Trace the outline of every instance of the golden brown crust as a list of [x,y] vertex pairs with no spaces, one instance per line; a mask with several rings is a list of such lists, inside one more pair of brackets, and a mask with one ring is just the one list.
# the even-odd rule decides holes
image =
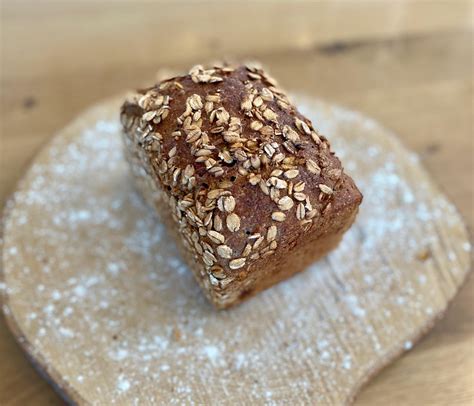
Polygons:
[[207,70],[199,66],[191,69],[190,74],[164,81],[153,87],[140,91],[122,105],[121,118],[124,128],[127,156],[142,191],[163,215],[171,216],[178,231],[178,241],[193,271],[213,303],[220,307],[232,305],[243,299],[249,291],[255,292],[302,269],[334,247],[352,222],[362,198],[352,179],[343,173],[340,161],[331,151],[327,139],[316,132],[310,121],[301,115],[277,86],[276,82],[258,67],[241,66],[236,68],[217,66]]

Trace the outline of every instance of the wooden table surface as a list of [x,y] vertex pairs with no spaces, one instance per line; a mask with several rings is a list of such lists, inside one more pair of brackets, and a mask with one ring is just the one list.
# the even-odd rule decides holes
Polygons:
[[[442,189],[456,205],[472,231],[474,223],[473,185],[473,3],[464,1],[280,2],[113,2],[31,2],[3,0],[1,4],[1,105],[0,200],[3,204],[35,154],[54,133],[90,104],[132,87],[148,82],[160,68],[182,68],[197,62],[223,57],[256,58],[264,62],[285,88],[318,96],[363,112],[399,134],[405,144],[420,155],[425,166]],[[386,369],[361,392],[356,403],[367,405],[394,404],[474,404],[474,279],[470,278],[443,319],[411,352]],[[25,405],[60,404],[61,400],[31,366],[1,319],[0,324],[0,405]]]

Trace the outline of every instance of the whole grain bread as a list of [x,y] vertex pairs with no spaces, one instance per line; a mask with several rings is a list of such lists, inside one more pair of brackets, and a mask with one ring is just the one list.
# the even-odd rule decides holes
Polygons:
[[174,236],[182,254],[210,301],[219,308],[231,306],[267,287],[300,271],[335,247],[355,218],[362,196],[351,178],[344,173],[341,163],[331,150],[328,140],[315,130],[310,120],[302,116],[273,79],[257,65],[236,66],[218,65],[206,69],[199,65],[192,68],[188,75],[172,78],[130,96],[121,109],[126,154],[139,189],[148,202],[153,205]]

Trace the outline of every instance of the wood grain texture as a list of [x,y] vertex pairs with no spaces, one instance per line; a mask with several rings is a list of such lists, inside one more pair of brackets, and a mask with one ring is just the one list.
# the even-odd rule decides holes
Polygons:
[[[367,113],[398,133],[406,145],[417,152],[437,183],[457,206],[471,229],[474,222],[472,192],[473,163],[472,124],[472,4],[468,1],[392,2],[374,6],[374,1],[354,4],[347,2],[308,4],[298,3],[298,7],[281,5],[276,8],[267,1],[261,9],[289,17],[284,24],[271,25],[262,37],[241,29],[240,24],[222,24],[220,30],[227,28],[226,36],[232,38],[232,44],[226,42],[206,25],[198,31],[193,25],[191,12],[180,15],[179,39],[171,48],[156,39],[178,31],[169,17],[178,13],[179,6],[157,5],[154,14],[149,3],[108,6],[107,2],[94,4],[2,1],[1,22],[2,45],[1,66],[1,113],[0,197],[4,201],[41,145],[80,111],[95,101],[121,91],[153,76],[157,69],[165,66],[182,67],[201,59],[200,55],[214,58],[223,54],[259,57],[288,89],[305,91]],[[472,387],[474,364],[473,342],[474,324],[472,305],[474,298],[474,283],[472,277],[454,302],[446,317],[417,348],[385,371],[359,397],[360,404],[471,404],[474,398]],[[0,353],[3,361],[0,365],[0,404],[44,404],[59,403],[51,389],[32,369],[2,323],[0,327]],[[234,15],[256,18],[262,15],[227,4],[234,9]],[[196,50],[195,38],[200,35],[210,42]],[[91,31],[81,35],[74,27],[87,25]],[[149,23],[151,14],[163,20],[158,24]],[[126,36],[121,27],[127,26]]]
[[8,205],[4,222],[2,256],[4,311],[8,324],[27,353],[65,398],[77,404],[229,404],[346,404],[352,401],[362,385],[403,351],[408,351],[444,312],[470,271],[470,246],[464,224],[455,210],[438,191],[419,164],[417,157],[402,147],[397,139],[374,121],[356,113],[322,102],[297,96],[296,103],[324,134],[331,133],[332,144],[366,197],[356,222],[337,249],[305,272],[275,286],[234,309],[218,312],[206,301],[161,224],[135,193],[128,166],[124,160],[117,112],[122,98],[99,105],[78,116],[37,156]]

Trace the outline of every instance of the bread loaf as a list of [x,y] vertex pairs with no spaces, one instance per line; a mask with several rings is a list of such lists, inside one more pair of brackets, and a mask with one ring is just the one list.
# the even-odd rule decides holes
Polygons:
[[126,154],[139,189],[167,225],[188,265],[210,301],[219,308],[229,307],[276,283],[304,269],[336,246],[355,218],[362,196],[351,178],[344,173],[340,161],[331,150],[328,140],[316,131],[310,121],[300,114],[274,80],[258,66],[216,66],[206,69],[199,65],[192,68],[188,75],[173,78],[136,93],[123,104],[121,112]]

